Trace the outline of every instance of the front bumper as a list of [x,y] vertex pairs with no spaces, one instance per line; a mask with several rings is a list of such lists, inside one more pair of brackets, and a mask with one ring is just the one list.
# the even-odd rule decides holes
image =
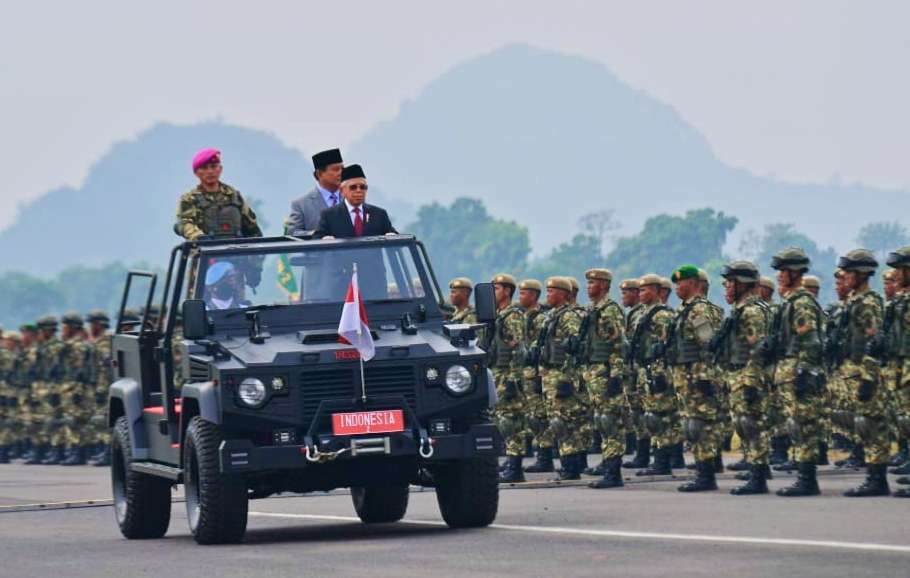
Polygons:
[[[256,446],[247,440],[224,440],[220,447],[220,470],[226,474],[237,474],[276,470],[297,470],[305,468],[317,468],[328,463],[335,463],[361,459],[365,457],[402,457],[413,456],[423,463],[429,463],[493,455],[499,455],[503,442],[498,429],[492,424],[472,425],[466,433],[441,435],[428,438],[429,444],[421,442],[420,436],[410,431],[387,434],[356,436],[320,436],[318,442],[308,449],[308,445]],[[314,456],[313,446],[317,450]]]

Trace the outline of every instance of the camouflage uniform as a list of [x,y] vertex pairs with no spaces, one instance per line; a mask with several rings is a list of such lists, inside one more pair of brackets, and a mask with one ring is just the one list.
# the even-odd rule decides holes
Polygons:
[[110,444],[110,433],[107,426],[107,414],[108,392],[110,386],[113,382],[112,367],[112,346],[111,335],[105,332],[100,334],[90,341],[94,349],[95,373],[96,379],[90,395],[91,400],[90,405],[93,409],[90,421],[91,439],[95,444],[106,445]]
[[[89,421],[94,409],[94,388],[96,379],[94,349],[81,331],[64,341],[65,345],[63,363],[63,379],[60,389],[62,415],[61,424],[52,437],[51,443],[56,446],[63,445],[67,446],[67,455],[63,465],[80,465],[85,463],[87,446],[90,441]],[[82,324],[81,316],[76,313],[75,318],[64,316],[64,323],[72,323],[78,320],[78,327]]]
[[17,415],[16,428],[19,439],[30,448],[25,456],[26,461],[40,453],[39,461],[44,458],[43,453],[47,448],[40,448],[40,441],[34,421],[33,414],[38,410],[38,401],[32,398],[32,383],[37,376],[38,344],[36,341],[21,349],[16,358],[13,373],[13,383],[16,389],[17,401]]
[[639,472],[643,474],[658,473],[670,473],[670,453],[673,447],[682,442],[682,433],[678,417],[679,401],[673,389],[663,355],[659,350],[663,347],[673,318],[673,310],[660,303],[644,306],[636,321],[630,341],[630,358],[636,377],[636,390],[642,393],[641,399],[643,412],[642,423],[652,444],[656,446],[653,469]]
[[39,321],[39,329],[50,331],[53,327],[54,333],[45,336],[38,348],[36,379],[31,383],[31,397],[34,409],[31,415],[31,430],[39,445],[50,446],[51,453],[42,463],[57,464],[63,460],[65,447],[59,429],[62,424],[64,416],[61,393],[64,375],[64,359],[67,345],[56,335],[57,320],[53,318],[45,318]]
[[[522,379],[525,398],[529,429],[536,445],[547,453],[552,453],[555,441],[547,419],[547,414],[539,368],[534,354],[524,360],[524,365],[522,369]],[[547,314],[540,307],[525,311],[525,350],[529,352],[534,350],[547,321]]]
[[0,344],[0,463],[7,463],[9,447],[15,443],[16,439],[14,426],[16,417],[16,391],[13,384],[12,377],[15,361],[15,354],[4,346]]
[[500,430],[506,440],[506,456],[523,456],[524,444],[523,436],[526,429],[524,419],[524,395],[522,389],[522,378],[520,354],[520,346],[525,340],[523,311],[516,304],[511,304],[499,310],[495,321],[489,354],[490,358],[490,366],[494,374],[499,402],[495,408]]
[[456,310],[448,322],[454,324],[477,324],[477,319],[476,312],[472,306],[468,306],[464,308]]
[[[895,420],[900,436],[905,439],[910,437],[910,287],[903,286],[902,291],[893,298],[879,342],[883,358],[886,362],[886,368],[893,388]],[[889,254],[887,264],[895,269],[895,274],[899,277],[898,288],[902,285],[910,265],[910,247],[905,247]],[[910,461],[891,471],[901,474],[910,473]],[[894,493],[895,497],[910,498],[910,488],[901,488]]]
[[178,203],[175,232],[188,240],[193,241],[204,235],[223,235],[235,237],[261,237],[262,233],[253,210],[246,202],[239,191],[228,185],[220,183],[219,191],[212,193],[204,192],[199,185],[182,194]]
[[[623,356],[625,319],[620,305],[605,295],[602,299],[591,305],[583,324],[581,350],[578,356],[581,363],[581,374],[592,412],[592,425],[601,437],[600,451],[603,459],[600,469],[605,476],[604,480],[594,483],[592,487],[615,487],[623,485],[620,473],[621,459],[625,449],[625,402],[623,394],[623,379],[624,371]],[[586,279],[609,282],[613,276],[607,269],[593,269],[586,272]]]
[[559,440],[559,450],[564,468],[571,477],[576,477],[584,467],[579,462],[585,455],[590,442],[586,435],[585,425],[587,421],[588,408],[579,390],[576,369],[571,358],[571,338],[578,335],[583,318],[572,304],[566,303],[549,312],[542,345],[540,371],[548,416],[553,433]]

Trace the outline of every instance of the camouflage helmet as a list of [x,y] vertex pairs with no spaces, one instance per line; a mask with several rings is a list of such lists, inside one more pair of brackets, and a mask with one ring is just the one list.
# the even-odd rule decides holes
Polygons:
[[775,288],[775,283],[773,279],[769,277],[765,276],[761,276],[759,279],[759,286],[769,289],[773,291]]
[[88,323],[99,323],[105,325],[109,325],[110,321],[110,317],[108,315],[104,310],[98,309],[92,309],[88,314],[85,319]]
[[78,328],[83,327],[84,323],[82,316],[79,312],[75,311],[67,311],[61,318],[62,324],[72,327]]
[[574,277],[570,276],[566,276],[565,279],[567,279],[569,282],[571,286],[572,290],[573,293],[577,293],[579,291],[580,287],[578,280]]
[[546,280],[546,285],[547,289],[553,288],[565,291],[568,293],[572,293],[572,287],[571,283],[568,278],[564,277],[554,276],[556,277],[551,277]]
[[620,290],[639,290],[639,279],[624,279],[620,284]]
[[649,273],[642,276],[639,280],[639,287],[644,287],[650,285],[655,285],[661,288],[662,284],[663,278],[658,275],[654,273]]
[[886,262],[888,266],[895,268],[910,268],[910,246],[906,246],[897,250],[893,251],[889,254]]
[[517,286],[517,282],[515,278],[511,275],[503,273],[499,273],[494,276],[491,281],[492,284],[499,284],[509,286],[511,286],[514,290]]
[[878,262],[872,252],[867,249],[855,249],[840,257],[838,261],[837,266],[845,271],[853,271],[863,273],[873,273],[878,266]]
[[803,287],[815,289],[820,291],[821,285],[821,281],[817,276],[811,275],[807,275],[803,277]]
[[470,292],[473,288],[473,284],[470,278],[464,277],[459,277],[452,279],[449,283],[449,289],[466,289]]
[[543,289],[543,287],[540,281],[536,279],[525,279],[520,282],[518,286],[518,290],[532,290],[541,293]]
[[59,323],[56,317],[52,315],[44,315],[37,320],[36,324],[39,329],[55,329],[58,327]]
[[790,247],[780,251],[773,256],[771,262],[771,267],[776,270],[787,270],[800,272],[804,272],[808,270],[811,262],[808,256],[802,248],[796,247]]
[[660,287],[664,290],[672,290],[673,288],[672,282],[671,282],[670,278],[665,277],[661,277]]
[[724,279],[736,281],[748,284],[758,283],[760,280],[760,275],[758,269],[752,262],[744,260],[736,260],[725,264],[720,274]]
[[603,268],[594,268],[588,269],[585,273],[585,278],[588,280],[599,280],[604,281],[611,282],[613,277],[612,273],[609,269]]

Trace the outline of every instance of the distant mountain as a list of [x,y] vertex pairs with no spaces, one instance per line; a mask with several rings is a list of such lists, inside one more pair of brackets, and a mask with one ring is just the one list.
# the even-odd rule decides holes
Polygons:
[[[250,200],[256,203],[267,234],[280,234],[292,199],[314,187],[311,161],[299,151],[288,147],[267,133],[213,122],[190,126],[157,125],[132,140],[117,143],[91,170],[83,186],[79,189],[63,188],[51,191],[23,209],[14,225],[0,233],[0,270],[18,269],[49,276],[72,264],[99,265],[115,261],[159,263],[167,259],[167,251],[181,240],[173,231],[177,199],[181,193],[195,185],[196,180],[190,168],[190,159],[195,151],[205,146],[214,146],[223,151],[224,180],[237,188]],[[405,202],[385,201],[382,190],[370,190],[371,201],[388,206],[401,224],[415,215],[415,208]]]
[[[517,44],[465,62],[433,81],[415,100],[404,103],[394,119],[380,124],[344,151],[345,158],[364,163],[371,182],[370,201],[387,206],[400,229],[411,221],[419,205],[466,196],[482,199],[493,215],[529,226],[534,251],[542,252],[573,237],[579,216],[613,207],[625,233],[637,233],[645,219],[658,213],[681,213],[690,208],[711,207],[741,219],[733,236],[768,223],[789,222],[821,244],[846,249],[862,225],[910,214],[910,194],[855,185],[787,183],[764,178],[719,162],[704,137],[668,106],[623,83],[602,64]],[[262,205],[259,211],[270,233],[279,233],[291,199],[313,187],[309,157],[260,131],[212,122],[189,126],[158,125],[129,141],[117,143],[91,170],[83,187],[55,189],[23,209],[16,223],[0,233],[0,270],[19,269],[50,275],[71,264],[99,265],[113,261],[158,263],[169,248],[179,240],[172,230],[177,196],[196,182],[188,163],[195,149],[214,145],[224,151],[225,180]]]
[[579,216],[604,208],[614,208],[626,234],[637,232],[646,218],[660,212],[680,213],[691,208],[712,207],[740,217],[738,232],[772,222],[790,222],[821,243],[842,249],[852,244],[856,231],[868,221],[893,220],[895,215],[910,213],[910,194],[855,185],[795,184],[763,178],[719,162],[705,138],[678,115],[674,109],[623,83],[603,64],[517,44],[461,64],[431,83],[415,100],[404,103],[396,117],[377,126],[351,147],[351,155],[369,163],[372,178],[396,194],[414,200],[448,200],[464,195],[482,198],[492,213],[528,224],[535,250],[545,249],[571,237]]

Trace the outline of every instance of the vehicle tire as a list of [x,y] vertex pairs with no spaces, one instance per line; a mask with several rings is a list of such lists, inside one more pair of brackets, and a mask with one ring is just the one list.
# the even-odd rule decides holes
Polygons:
[[448,526],[455,528],[464,527],[482,527],[491,524],[495,519],[498,511],[499,489],[498,460],[494,455],[463,460],[436,468],[434,472],[437,499],[442,516]]
[[146,474],[131,471],[132,456],[129,423],[124,415],[117,419],[113,430],[111,450],[111,476],[115,518],[123,536],[129,539],[156,539],[164,536],[169,526],[171,510],[171,488],[172,484],[169,480]]
[[409,485],[399,485],[367,488],[361,487],[351,487],[351,495],[355,510],[361,521],[367,524],[387,523],[396,522],[403,518],[407,510],[409,498]]
[[236,542],[241,540],[246,530],[248,511],[248,493],[245,480],[239,477],[223,475],[219,468],[219,447],[222,440],[219,426],[196,416],[191,419],[185,434],[183,469],[187,514],[190,529],[197,543],[206,545]]

